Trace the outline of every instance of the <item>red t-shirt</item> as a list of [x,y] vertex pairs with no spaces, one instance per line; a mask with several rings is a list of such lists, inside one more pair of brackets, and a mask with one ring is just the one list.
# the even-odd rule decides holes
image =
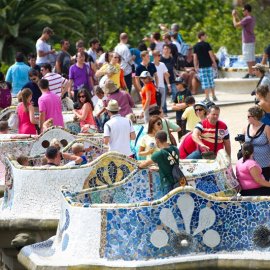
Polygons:
[[146,91],[150,91],[151,93],[151,98],[149,106],[150,105],[158,103],[156,101],[156,90],[154,85],[153,82],[150,82],[148,83],[143,87],[142,91],[141,95],[142,93],[142,105],[144,106],[146,102]]
[[186,159],[187,156],[196,150],[196,146],[197,146],[195,142],[193,141],[192,136],[192,132],[190,132],[181,143],[179,147],[180,157],[180,159]]
[[[206,120],[202,121],[197,124],[195,128],[199,129],[201,132],[201,139],[204,144],[210,148],[209,151],[214,151],[215,145],[215,135],[216,125],[212,125],[207,118]],[[217,152],[221,149],[223,149],[223,141],[229,139],[229,134],[228,129],[225,123],[219,120],[218,121],[218,133],[217,148]],[[201,149],[202,151],[203,153],[203,149]]]

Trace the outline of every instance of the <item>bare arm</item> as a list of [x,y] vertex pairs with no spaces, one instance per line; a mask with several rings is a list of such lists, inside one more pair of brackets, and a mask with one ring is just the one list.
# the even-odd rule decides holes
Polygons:
[[250,173],[255,182],[261,185],[266,187],[270,187],[270,182],[266,181],[266,180],[261,178],[261,175],[258,167],[256,166],[255,166],[250,169]]
[[157,73],[158,72],[154,73],[154,76],[157,89],[159,85],[159,81]]
[[147,159],[147,160],[140,162],[138,168],[141,168],[139,169],[145,168],[152,164],[155,164],[153,160],[151,159]]
[[95,73],[96,77],[100,77],[104,75],[105,75],[105,71],[101,71],[99,70]]
[[135,76],[135,81],[138,89],[141,91],[142,89],[139,78],[139,76]]
[[45,52],[38,50],[38,53],[39,57],[43,57],[49,54],[54,54],[55,53],[55,49],[51,50],[47,52]]
[[172,106],[172,110],[180,111],[181,110],[188,107],[186,104],[187,103],[173,103]]
[[109,145],[108,144],[110,140],[110,137],[104,137],[103,140],[105,145]]
[[265,65],[268,57],[268,54],[264,53],[263,56],[261,63],[263,65]]
[[33,105],[31,105],[27,108],[29,109],[29,114],[30,122],[35,125],[36,123],[37,125],[37,120],[35,118],[34,113],[34,109]]
[[138,155],[144,157],[142,156],[146,156],[153,153],[154,152],[154,148],[150,148],[149,150],[145,150],[145,147],[141,146],[140,145]]
[[72,98],[72,94],[71,93],[72,89],[73,79],[69,79],[69,83],[68,92],[69,97]]
[[55,65],[56,71],[57,73],[61,73],[61,65],[60,67],[61,62],[57,61],[56,61]]
[[40,123],[40,130],[42,133],[43,129],[43,125],[45,121],[46,116],[46,112],[45,111],[43,111],[41,112],[40,113],[39,119]]
[[201,131],[199,129],[195,128],[193,131],[192,136],[193,141],[199,145],[200,147],[204,149],[204,151],[208,152],[210,148],[208,146],[204,145],[200,138],[201,134]]
[[213,68],[216,69],[216,63],[214,55],[212,51],[209,51],[209,54],[213,64]]
[[194,67],[196,72],[199,73],[199,71],[198,66],[199,68],[198,62],[198,58],[196,53],[193,54],[194,58],[193,59],[194,63]]
[[241,18],[239,14],[238,14],[237,10],[233,10],[232,13],[233,19],[233,23],[234,27],[238,27],[241,26],[240,22],[238,22],[237,23],[236,16],[239,21],[241,20]]
[[170,85],[170,81],[169,80],[170,74],[167,72],[164,73],[164,78],[167,85],[169,92],[170,94],[171,92],[171,86],[169,86],[168,85]]
[[159,24],[159,26],[161,29],[162,30],[166,32],[167,32],[171,31],[167,28],[166,28],[164,24]]
[[66,159],[75,161],[75,164],[78,164],[82,162],[83,160],[81,157],[77,156],[67,153],[62,153],[63,158]]
[[268,140],[268,144],[270,144],[270,126],[266,125],[264,131],[265,134]]
[[230,158],[231,156],[231,146],[230,139],[225,140],[223,141],[225,148],[226,151]]
[[82,108],[82,112],[81,116],[78,112],[78,110],[73,110],[72,112],[82,121],[84,121],[87,117],[88,113],[90,110],[89,104],[85,103]]
[[61,94],[61,99],[63,97],[66,92],[68,92],[68,91],[70,87],[70,81],[67,81],[65,85],[63,84],[62,83]]
[[130,135],[130,140],[135,140],[136,139],[136,135],[135,132],[131,132]]

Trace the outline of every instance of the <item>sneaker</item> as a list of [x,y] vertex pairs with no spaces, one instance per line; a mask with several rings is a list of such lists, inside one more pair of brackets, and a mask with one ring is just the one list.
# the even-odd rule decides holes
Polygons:
[[248,72],[243,78],[243,79],[250,78],[248,77],[250,76]]
[[205,103],[211,102],[210,101],[210,99],[209,98],[206,98],[202,101]]
[[218,101],[217,97],[214,95],[212,97],[213,101]]

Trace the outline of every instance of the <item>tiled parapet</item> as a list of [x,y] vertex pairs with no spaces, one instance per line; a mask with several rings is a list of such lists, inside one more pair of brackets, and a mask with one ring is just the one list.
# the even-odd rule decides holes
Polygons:
[[[21,251],[19,259],[25,266],[34,265],[51,269],[57,267],[77,266],[83,264],[87,266],[106,265],[111,261],[110,265],[116,267],[126,265],[124,261],[134,262],[132,266],[140,266],[140,267],[174,263],[178,261],[185,262],[192,260],[192,256],[196,256],[207,261],[207,255],[215,254],[215,260],[229,253],[254,251],[270,253],[270,245],[266,243],[260,235],[260,231],[264,230],[261,234],[266,237],[270,236],[269,223],[269,215],[270,197],[219,197],[208,195],[191,187],[182,187],[175,189],[165,196],[156,201],[125,204],[83,204],[76,200],[76,195],[63,187],[62,192],[62,208],[56,236],[44,242],[24,247]],[[253,252],[254,261],[256,259]]]
[[9,119],[10,115],[16,111],[17,106],[11,106],[9,107],[8,107],[0,111],[0,121],[7,121]]

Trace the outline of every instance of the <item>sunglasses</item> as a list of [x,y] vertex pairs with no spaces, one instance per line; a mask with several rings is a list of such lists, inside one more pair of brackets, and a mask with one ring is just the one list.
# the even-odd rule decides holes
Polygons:
[[35,78],[30,78],[30,80],[35,81],[39,79],[37,78],[33,77]]
[[157,125],[160,126],[163,124],[160,122],[156,122]]
[[203,109],[201,108],[197,109],[194,110],[196,111],[203,111]]
[[115,56],[114,56],[113,58],[120,58]]
[[251,115],[247,116],[248,120],[250,118],[253,118],[253,116],[249,116]]
[[86,96],[85,95],[81,95],[81,96],[78,97],[80,98],[85,98]]

